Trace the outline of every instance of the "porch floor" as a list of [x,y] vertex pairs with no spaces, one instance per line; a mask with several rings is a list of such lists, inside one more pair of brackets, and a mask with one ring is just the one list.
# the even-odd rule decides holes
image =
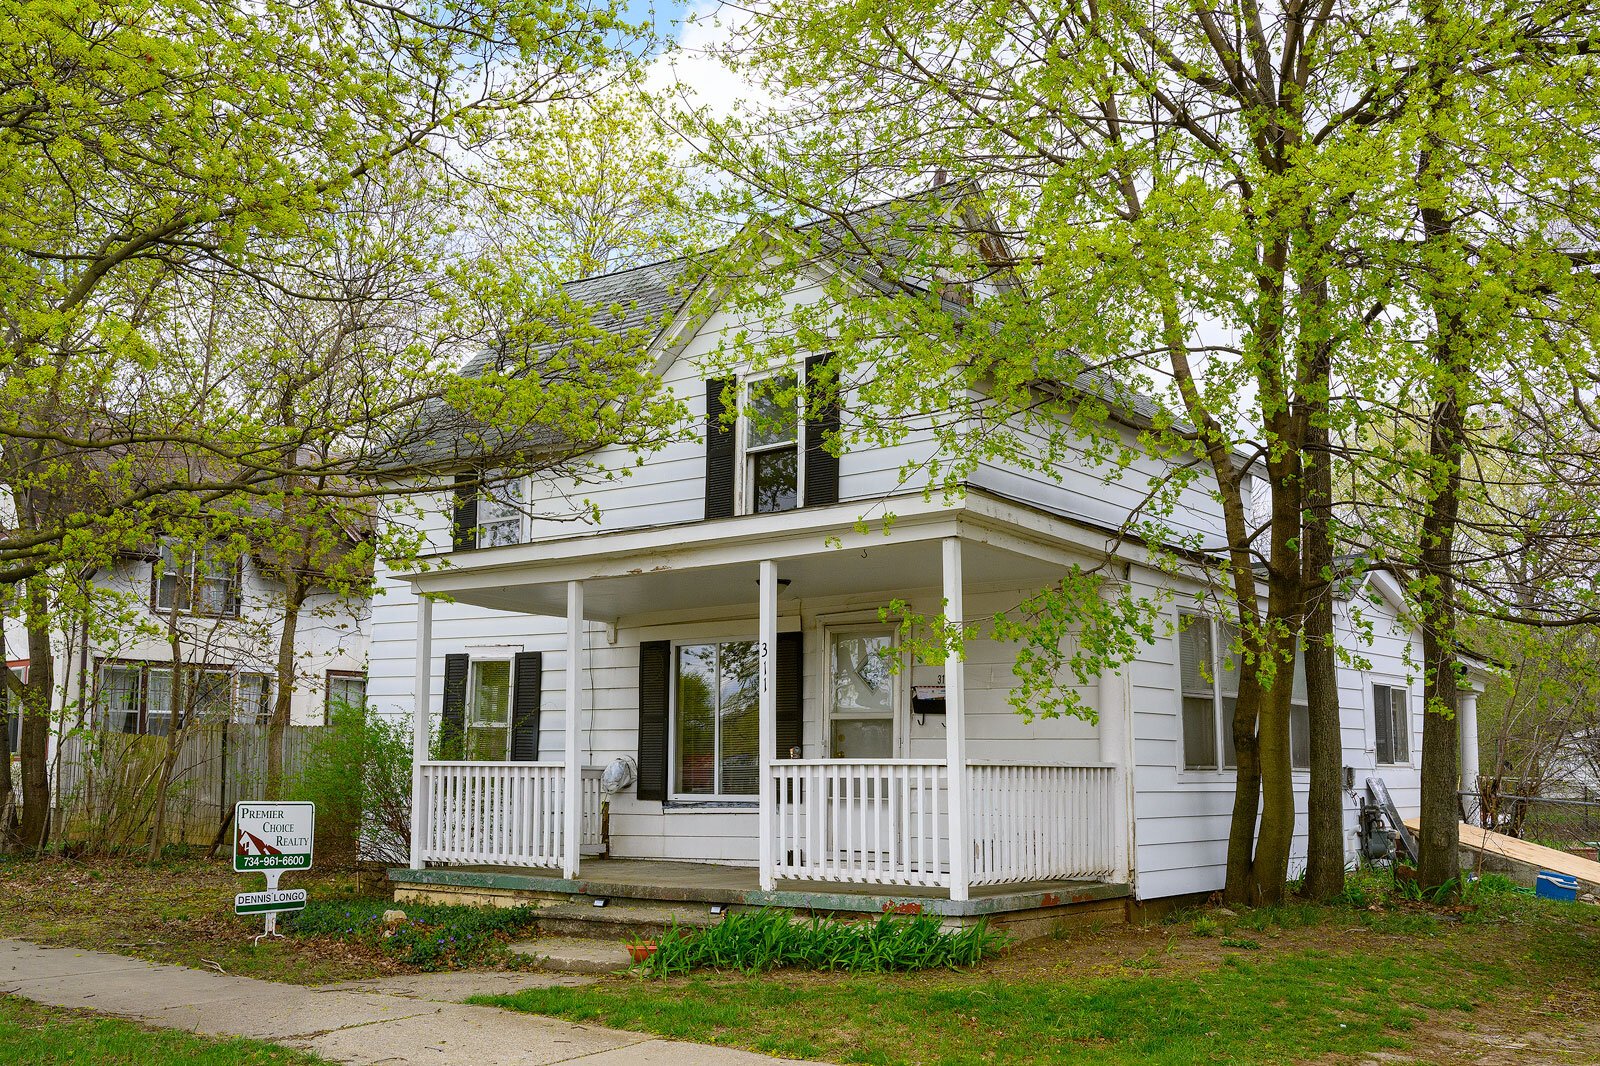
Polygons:
[[783,907],[807,910],[876,913],[895,909],[958,917],[1011,913],[1125,898],[1130,894],[1127,884],[1076,880],[1040,881],[971,887],[969,900],[952,902],[943,888],[855,883],[780,880],[774,892],[761,891],[755,867],[661,860],[594,858],[582,860],[579,879],[567,879],[553,872],[527,868],[485,865],[390,869],[388,876],[397,889],[429,890],[494,890],[540,896],[577,896]]

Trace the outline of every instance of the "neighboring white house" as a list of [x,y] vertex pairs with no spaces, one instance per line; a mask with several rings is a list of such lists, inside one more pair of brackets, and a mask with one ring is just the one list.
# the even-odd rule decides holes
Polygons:
[[[100,591],[91,625],[71,616],[59,619],[52,635],[58,724],[66,729],[86,728],[126,734],[165,735],[172,719],[171,679],[173,657],[169,631],[179,636],[179,657],[194,687],[183,705],[207,721],[265,722],[272,708],[283,613],[283,587],[252,553],[223,562],[165,539],[146,552],[125,554],[90,578]],[[369,610],[368,600],[318,589],[301,608],[296,630],[291,725],[323,724],[331,700],[365,701]],[[25,634],[13,619],[6,626],[6,656],[15,670],[27,670]]]
[[[683,264],[663,262],[572,284],[577,299],[615,302],[664,321],[652,344],[659,373],[704,431],[636,464],[629,453],[602,456],[631,475],[595,485],[512,485],[531,512],[488,498],[436,499],[426,531],[435,565],[409,573],[378,572],[367,695],[380,711],[420,723],[412,869],[391,874],[398,883],[573,891],[591,876],[588,854],[723,865],[752,901],[796,902],[785,888],[845,885],[866,893],[938,895],[959,909],[1007,888],[1014,907],[1045,905],[1063,882],[1099,882],[1142,900],[1221,888],[1233,792],[1227,742],[1231,671],[1217,661],[1229,642],[1221,622],[1173,605],[1154,641],[1086,693],[1100,719],[1023,719],[1008,705],[1017,648],[990,640],[969,641],[963,657],[887,670],[899,637],[878,611],[894,598],[921,612],[981,621],[1058,578],[1067,565],[1109,563],[1110,579],[1190,605],[1200,587],[1162,572],[1116,531],[1143,490],[1136,475],[1111,480],[1086,463],[1058,482],[985,462],[958,500],[926,499],[900,472],[931,447],[926,436],[831,457],[819,445],[829,414],[720,426],[723,386],[703,369],[720,338],[749,324],[725,307],[691,317],[676,283]],[[1339,631],[1370,668],[1339,668],[1346,756],[1356,786],[1380,776],[1406,816],[1417,813],[1421,730],[1420,648],[1389,578],[1368,576],[1337,607]],[[1221,537],[1219,507],[1202,486],[1190,489],[1173,521]],[[618,760],[632,760],[637,780],[610,797],[602,836],[600,771]],[[1304,711],[1295,715],[1294,761],[1306,765]],[[896,516],[890,528],[857,528],[867,511]],[[581,499],[599,506],[598,524],[570,517]],[[443,733],[452,759],[429,759],[428,739]],[[1373,633],[1370,646],[1350,637],[1355,610]],[[1347,794],[1348,854],[1354,859],[1355,799]],[[821,288],[800,286],[791,300],[819,300]],[[1133,443],[1137,412],[1126,412],[1125,439]],[[775,371],[804,376],[806,363]]]

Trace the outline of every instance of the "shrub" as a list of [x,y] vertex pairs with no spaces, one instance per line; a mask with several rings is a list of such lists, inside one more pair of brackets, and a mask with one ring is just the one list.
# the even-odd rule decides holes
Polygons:
[[1007,938],[982,923],[956,931],[943,930],[938,916],[926,915],[903,917],[884,915],[874,920],[849,922],[817,918],[798,920],[785,910],[763,909],[758,911],[730,913],[714,926],[701,930],[689,930],[675,924],[659,939],[655,953],[635,968],[648,976],[666,977],[704,968],[757,972],[779,967],[856,972],[890,972],[936,967],[968,967],[999,951]]
[[486,965],[505,960],[504,946],[510,941],[531,935],[537,908],[507,908],[414,904],[403,905],[405,919],[392,925],[385,924],[381,915],[396,905],[386,899],[310,900],[305,909],[289,918],[286,931],[297,937],[323,936],[376,948],[405,963],[428,971]]
[[412,741],[408,727],[365,706],[337,702],[330,708],[328,728],[319,731],[292,789],[295,798],[317,803],[318,848],[334,861],[362,859],[400,867],[409,863]]

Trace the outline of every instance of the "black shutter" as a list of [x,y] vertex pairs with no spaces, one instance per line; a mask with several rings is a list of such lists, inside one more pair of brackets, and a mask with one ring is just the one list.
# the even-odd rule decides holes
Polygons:
[[732,383],[728,378],[707,381],[706,404],[706,434],[705,519],[730,517],[734,514],[735,468],[735,440],[733,427],[723,424],[724,411],[723,393]]
[[839,458],[824,446],[825,437],[836,438],[840,427],[840,411],[837,393],[840,384],[833,382],[828,388],[836,393],[824,402],[813,384],[830,357],[824,355],[809,357],[806,362],[807,394],[807,415],[805,427],[805,485],[804,502],[806,506],[835,504],[839,499]]
[[539,757],[540,737],[540,719],[542,692],[542,654],[538,652],[521,652],[514,656],[514,683],[511,725],[510,759],[514,761],[537,761]]
[[453,550],[459,551],[477,548],[478,505],[481,489],[478,476],[474,474],[462,474],[455,477],[452,537]]
[[466,654],[446,654],[445,661],[442,716],[439,737],[439,758],[447,760],[464,758],[464,722],[470,657]]
[[639,721],[637,797],[642,800],[665,801],[667,794],[667,739],[671,646],[669,641],[647,641],[641,643],[639,651]]
[[776,679],[776,758],[781,760],[791,758],[791,749],[800,748],[803,755],[803,637],[801,632],[787,632],[778,634],[775,665]]

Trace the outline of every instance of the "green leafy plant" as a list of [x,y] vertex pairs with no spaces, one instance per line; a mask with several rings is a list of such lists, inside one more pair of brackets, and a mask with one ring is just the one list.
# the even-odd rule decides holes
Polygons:
[[1191,927],[1195,937],[1209,937],[1214,935],[1222,929],[1222,924],[1212,917],[1202,915],[1194,920]]
[[408,865],[409,855],[412,750],[409,728],[365,706],[340,702],[330,708],[329,725],[319,732],[296,781],[290,786],[295,798],[317,803],[318,863],[324,865],[324,856],[334,861],[352,862],[359,858],[391,865]]
[[429,971],[504,963],[506,943],[532,934],[537,909],[405,904],[404,919],[386,924],[382,914],[396,905],[384,899],[354,899],[343,901],[311,901],[287,923],[287,932],[296,937],[324,936],[377,948],[405,963]]
[[658,940],[654,954],[634,967],[638,972],[653,977],[677,976],[702,968],[756,972],[782,967],[855,972],[888,972],[940,967],[969,967],[998,952],[1008,938],[982,923],[955,931],[945,931],[936,915],[882,916],[874,920],[850,922],[819,918],[798,920],[785,910],[766,909],[728,914],[720,923],[699,931],[672,924]]

